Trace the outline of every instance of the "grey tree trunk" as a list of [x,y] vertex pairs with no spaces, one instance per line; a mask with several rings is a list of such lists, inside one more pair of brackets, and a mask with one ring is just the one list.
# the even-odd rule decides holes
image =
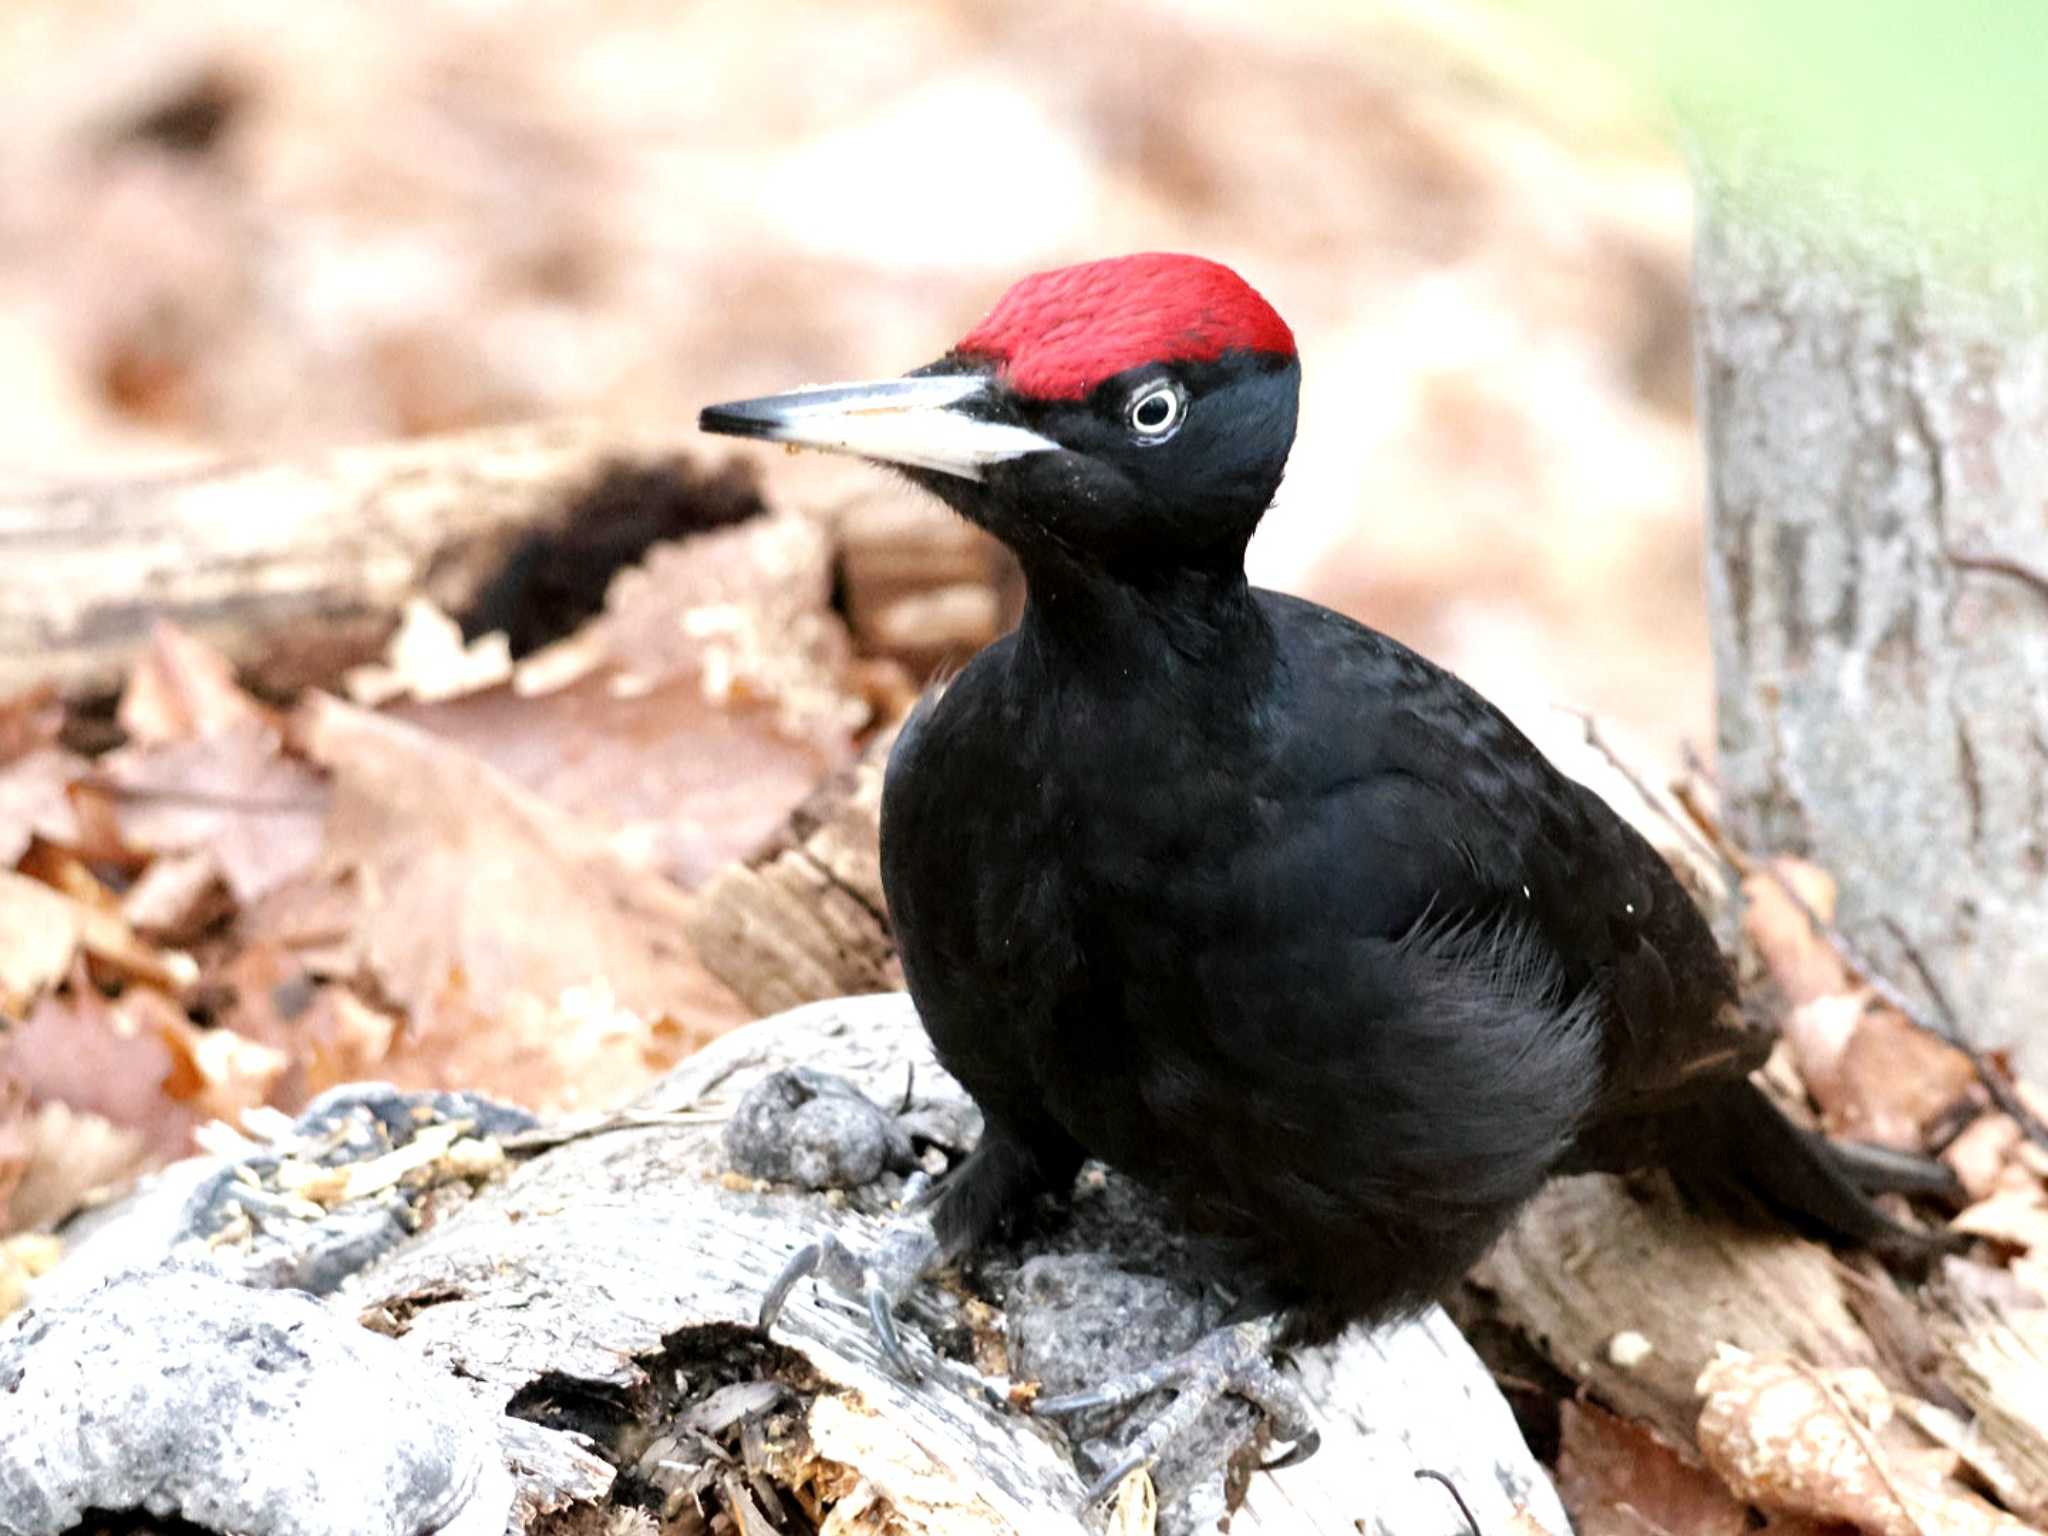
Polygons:
[[1695,284],[1709,497],[1709,586],[1718,693],[1720,768],[1727,825],[1751,847],[1806,853],[1841,881],[1840,924],[1894,980],[1921,991],[1909,945],[1950,999],[1977,1045],[2013,1045],[2031,1075],[2048,1074],[2048,329],[2036,293],[1940,283],[1933,255],[1912,263],[1872,227],[1795,211],[1811,199],[1765,199],[1703,176]]

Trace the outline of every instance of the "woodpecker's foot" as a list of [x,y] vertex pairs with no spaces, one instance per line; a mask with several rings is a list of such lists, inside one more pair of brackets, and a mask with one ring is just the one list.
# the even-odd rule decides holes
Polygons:
[[941,1264],[941,1248],[928,1218],[920,1215],[896,1224],[870,1252],[860,1254],[830,1233],[796,1252],[763,1296],[757,1323],[764,1334],[773,1327],[796,1284],[811,1275],[864,1308],[881,1354],[898,1373],[910,1381],[920,1381],[923,1373],[904,1348],[894,1323],[894,1311],[918,1281]]
[[1083,1502],[1090,1505],[1112,1493],[1131,1473],[1154,1463],[1174,1440],[1189,1429],[1207,1406],[1225,1394],[1240,1395],[1265,1412],[1278,1438],[1292,1442],[1290,1449],[1264,1465],[1269,1470],[1295,1464],[1315,1453],[1320,1439],[1300,1390],[1283,1376],[1270,1357],[1282,1330],[1279,1316],[1264,1316],[1214,1330],[1183,1353],[1146,1368],[1101,1383],[1092,1389],[1038,1400],[1031,1408],[1035,1415],[1053,1417],[1130,1404],[1160,1390],[1175,1390],[1174,1400],[1142,1429],[1121,1458],[1088,1489]]

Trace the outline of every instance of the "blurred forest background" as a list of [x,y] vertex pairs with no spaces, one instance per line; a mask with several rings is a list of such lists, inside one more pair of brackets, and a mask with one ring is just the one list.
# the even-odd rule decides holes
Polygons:
[[1665,760],[1712,739],[1686,287],[1690,208],[1683,168],[1540,30],[1473,3],[1051,4],[576,1],[547,5],[16,0],[0,15],[0,475],[30,485],[569,413],[680,425],[703,403],[819,380],[892,374],[934,356],[1023,271],[1130,249],[1191,249],[1239,266],[1295,326],[1306,366],[1303,428],[1280,504],[1254,548],[1255,576],[1357,614],[1435,655],[1503,699],[1570,701],[1631,727]]
[[[250,1190],[242,1220],[175,1239],[231,1263],[282,1213],[313,1226],[383,1197],[464,1200],[505,1166],[449,1118],[351,1173],[282,1157],[294,1114],[338,1084],[474,1090],[549,1114],[620,1106],[719,1034],[802,1002],[900,987],[876,853],[881,752],[919,688],[1015,610],[1015,573],[951,515],[868,466],[736,447],[693,431],[704,403],[908,370],[939,355],[1022,273],[1134,249],[1199,251],[1240,270],[1294,326],[1305,370],[1301,434],[1252,574],[1365,619],[1453,667],[1531,726],[1569,769],[1665,828],[1784,1038],[1770,1078],[1826,1132],[1945,1160],[1942,1220],[1974,1246],[1911,1311],[1876,1270],[1773,1237],[1726,1263],[1609,1180],[1558,1181],[1476,1277],[1518,1410],[1588,1533],[1650,1530],[1588,1516],[1665,1490],[1661,1531],[1884,1531],[2047,1531],[2048,1101],[1997,1054],[2039,1030],[2041,870],[2048,867],[2048,562],[2040,542],[2048,364],[2036,294],[1959,319],[1945,282],[2045,248],[2048,147],[2026,5],[1974,0],[1931,30],[1910,0],[1730,0],[1659,8],[1616,0],[1132,0],[1132,4],[641,0],[5,0],[0,33],[0,1311],[137,1258],[113,1195],[137,1173],[202,1150]],[[1701,1427],[1702,1372],[1730,1339],[1817,1391],[1767,1470],[1701,1470],[1673,1451]],[[1710,528],[1694,393],[1693,187],[1648,97],[1679,103],[1706,170],[1697,290],[1717,496]],[[1839,1404],[1878,1365],[1901,1406],[1883,1459]],[[1760,1367],[1718,1399],[1725,1449],[1775,1382]],[[1801,1439],[1848,1423],[1872,1476]],[[1887,215],[1867,230],[1833,193],[1858,184]],[[1645,787],[1692,752],[1679,808]],[[1718,773],[1708,597],[1723,658]],[[1764,262],[1788,210],[1813,226]]]

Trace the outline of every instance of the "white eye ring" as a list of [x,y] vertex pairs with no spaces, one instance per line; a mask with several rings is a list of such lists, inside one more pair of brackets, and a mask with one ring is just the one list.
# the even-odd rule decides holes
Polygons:
[[1186,410],[1186,396],[1173,382],[1160,382],[1143,388],[1132,399],[1127,410],[1127,419],[1133,431],[1147,440],[1158,441],[1171,435],[1181,423]]

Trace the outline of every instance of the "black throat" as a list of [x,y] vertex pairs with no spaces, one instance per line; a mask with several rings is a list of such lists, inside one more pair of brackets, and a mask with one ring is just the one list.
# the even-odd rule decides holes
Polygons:
[[1025,569],[1029,598],[1016,638],[1021,659],[1038,669],[1069,680],[1098,682],[1111,692],[1191,685],[1228,695],[1252,691],[1268,675],[1275,652],[1274,636],[1239,563],[1223,568],[1177,566],[1151,571],[1134,581],[1085,564],[1056,560],[1033,560]]

